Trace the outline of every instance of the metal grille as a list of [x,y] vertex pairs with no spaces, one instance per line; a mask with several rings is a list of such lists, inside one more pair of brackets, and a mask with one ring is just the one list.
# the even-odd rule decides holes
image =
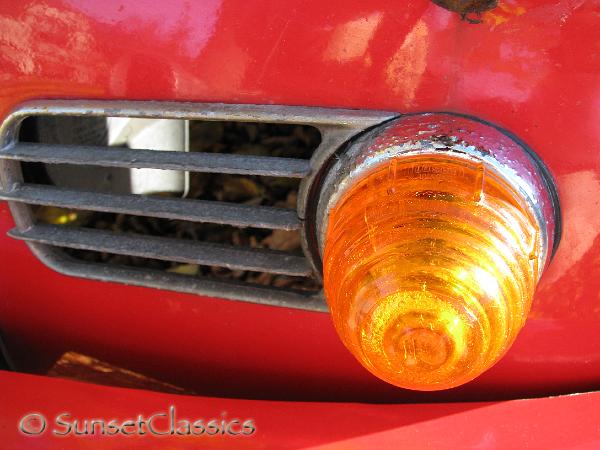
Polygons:
[[[138,195],[91,192],[23,182],[21,162],[31,162],[108,167],[168,169],[195,172],[269,176],[302,179],[300,192],[308,192],[319,175],[318,170],[346,141],[367,128],[394,117],[393,113],[298,107],[151,102],[61,101],[27,102],[10,114],[1,127],[0,178],[2,185],[0,199],[8,200],[17,226],[8,233],[11,237],[26,241],[32,250],[45,264],[64,274],[272,305],[320,311],[327,311],[322,295],[231,281],[192,277],[145,268],[121,267],[69,258],[60,248],[79,249],[194,264],[298,276],[319,275],[307,257],[279,251],[154,236],[122,234],[110,231],[45,224],[36,221],[29,205],[41,205],[243,227],[289,230],[302,230],[305,205],[301,200],[297,210],[213,201],[152,197]],[[279,123],[309,125],[316,127],[321,133],[321,143],[310,161],[294,158],[116,148],[64,145],[18,142],[19,124],[28,116],[57,116],[97,116]]]

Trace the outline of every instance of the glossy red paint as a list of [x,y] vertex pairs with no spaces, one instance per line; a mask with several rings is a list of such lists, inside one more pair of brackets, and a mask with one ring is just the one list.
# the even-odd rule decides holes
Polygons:
[[401,112],[444,110],[470,114],[495,123],[518,135],[544,159],[557,181],[563,211],[564,231],[560,250],[542,279],[529,321],[512,349],[499,364],[470,384],[454,390],[432,394],[409,393],[384,384],[364,371],[339,343],[327,315],[286,310],[66,277],[47,269],[33,257],[25,246],[4,236],[13,224],[5,204],[0,205],[0,247],[4,265],[0,278],[0,326],[13,358],[20,369],[41,373],[64,351],[74,350],[211,395],[296,399],[395,400],[483,399],[581,391],[600,387],[600,50],[599,2],[576,0],[502,0],[496,9],[483,14],[481,24],[471,24],[426,0],[403,1],[313,0],[305,2],[221,0],[152,2],[140,1],[33,0],[22,2],[0,2],[0,116],[26,99],[53,97],[186,100],[268,104],[272,103],[394,110]]
[[[3,405],[6,409],[0,416],[0,435],[3,449],[115,449],[128,448],[151,449],[241,448],[248,449],[273,448],[279,449],[290,448],[344,449],[353,448],[415,448],[419,449],[494,448],[595,449],[600,446],[600,392],[549,398],[483,403],[420,404],[389,405],[258,401],[168,395],[125,389],[103,387],[69,381],[0,372],[0,383],[4,391]],[[74,436],[54,436],[53,429],[64,434],[66,425],[55,424],[55,416],[66,412],[71,415],[62,421],[79,420],[78,430],[84,431],[83,420],[95,418],[123,421],[169,411],[173,405],[176,419],[200,419],[253,420],[256,430],[251,436],[151,436],[146,426],[144,436]],[[47,419],[46,431],[38,436],[25,436],[18,431],[18,424],[24,416],[33,412],[40,413]],[[167,419],[157,418],[153,423],[156,431],[168,431]]]

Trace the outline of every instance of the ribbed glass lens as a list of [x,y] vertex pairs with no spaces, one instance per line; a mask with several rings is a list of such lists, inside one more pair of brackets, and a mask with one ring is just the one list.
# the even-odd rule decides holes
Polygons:
[[345,191],[330,211],[324,250],[324,287],[335,326],[344,343],[365,367],[379,377],[395,385],[416,390],[438,390],[457,386],[474,378],[493,365],[508,349],[525,322],[539,275],[540,230],[535,218],[519,195],[503,177],[481,160],[445,152],[433,152],[392,158],[370,169]]

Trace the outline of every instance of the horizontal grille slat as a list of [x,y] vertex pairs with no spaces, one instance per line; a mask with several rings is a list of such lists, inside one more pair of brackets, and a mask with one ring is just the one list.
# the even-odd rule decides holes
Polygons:
[[252,284],[229,279],[225,280],[208,277],[190,277],[190,276],[144,268],[121,266],[113,266],[102,263],[75,261],[68,261],[66,266],[61,267],[62,272],[70,275],[106,281],[117,281],[129,284],[191,293],[220,298],[235,298],[239,300],[273,306],[293,308],[312,311],[328,312],[327,304],[323,300],[322,296],[313,292],[291,291],[270,286]]
[[301,225],[295,210],[265,206],[254,206],[214,201],[180,199],[121,194],[112,194],[72,190],[45,185],[25,184],[17,184],[9,191],[0,192],[0,199],[38,205],[55,206],[65,208],[128,214],[151,217],[212,223],[244,227],[290,230],[297,230]]
[[215,153],[165,151],[123,148],[119,147],[71,146],[63,145],[28,143],[16,143],[2,149],[0,153],[0,158],[32,162],[39,162],[51,164],[93,165],[107,167],[140,168],[148,168],[197,172],[300,178],[306,177],[310,170],[310,163],[306,160],[291,158]]
[[133,256],[184,263],[222,267],[234,270],[262,271],[293,276],[309,276],[312,270],[306,258],[277,251],[253,248],[243,248],[211,243],[152,236],[123,234],[113,232],[89,229],[42,224],[37,224],[23,231],[15,229],[8,232],[11,237],[21,240],[55,246]]

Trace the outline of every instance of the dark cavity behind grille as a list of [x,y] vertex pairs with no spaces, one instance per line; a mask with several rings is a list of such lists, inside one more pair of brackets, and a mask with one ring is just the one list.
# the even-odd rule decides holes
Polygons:
[[[242,249],[242,255],[251,256],[243,249],[262,249],[288,253],[298,259],[302,255],[296,206],[300,178],[309,170],[308,160],[320,141],[320,134],[313,126],[261,123],[190,121],[190,152],[186,155],[165,152],[132,150],[124,148],[103,148],[97,144],[107,138],[98,118],[62,117],[43,118],[31,117],[24,121],[19,141],[9,152],[22,161],[25,183],[6,193],[3,198],[30,203],[39,223],[56,225],[64,222],[82,228],[221,244]],[[85,162],[100,163],[104,166],[190,169],[189,191],[185,199],[161,196],[145,196],[109,192],[103,185],[84,191],[55,185],[45,169],[49,163],[61,165],[75,162],[84,169],[81,176],[98,168]],[[61,250],[77,260],[160,270],[192,276],[204,276],[297,290],[315,292],[320,289],[319,283],[309,274],[310,270],[293,267],[281,270],[284,274],[262,268],[266,272],[190,262],[151,258],[147,256],[65,247]],[[65,147],[61,144],[89,146],[85,149]],[[209,173],[215,169],[225,173]],[[23,239],[28,236],[14,236]]]

